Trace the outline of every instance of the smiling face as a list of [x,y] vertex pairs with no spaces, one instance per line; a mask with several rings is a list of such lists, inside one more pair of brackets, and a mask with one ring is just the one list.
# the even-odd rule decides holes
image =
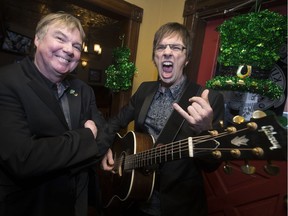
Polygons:
[[46,33],[42,35],[36,35],[34,42],[36,49],[34,62],[36,66],[43,75],[54,83],[59,82],[69,73],[73,71],[77,66],[81,56],[82,38],[80,32],[77,28],[69,28],[62,24],[56,23],[49,25]]
[[154,62],[158,70],[158,74],[161,81],[164,86],[170,86],[178,82],[182,79],[183,74],[183,70],[187,63],[188,63],[187,58],[185,45],[184,45],[181,37],[177,34],[172,34],[172,35],[164,37],[160,40],[158,45],[156,45],[154,52]]

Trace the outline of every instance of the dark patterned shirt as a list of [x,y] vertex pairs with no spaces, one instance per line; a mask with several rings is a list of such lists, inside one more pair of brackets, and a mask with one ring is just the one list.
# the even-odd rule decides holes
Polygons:
[[[158,90],[154,97],[150,107],[147,114],[145,121],[145,126],[147,127],[149,134],[153,136],[156,141],[161,131],[164,127],[167,121],[173,110],[173,106],[171,105],[175,102],[178,102],[182,94],[184,89],[184,85],[186,81],[186,77],[183,77],[180,82],[168,88],[162,87],[160,84]],[[142,211],[150,215],[157,216],[161,216],[160,208],[160,204],[159,191],[154,190],[152,196],[148,202],[141,203],[140,208]]]
[[167,121],[173,110],[172,104],[175,102],[178,102],[183,91],[186,79],[184,76],[183,79],[177,84],[173,85],[169,88],[161,87],[163,86],[159,85],[159,88],[153,99],[153,100],[147,114],[145,121],[145,127],[147,127],[149,134],[153,136],[155,140],[157,139],[161,131],[165,125]]

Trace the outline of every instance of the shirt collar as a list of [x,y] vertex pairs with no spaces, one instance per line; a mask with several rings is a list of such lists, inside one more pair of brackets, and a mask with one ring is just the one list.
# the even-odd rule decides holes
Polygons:
[[[57,86],[56,84],[52,82],[40,73],[42,77],[47,85],[49,87],[53,89],[56,88],[57,90]],[[70,83],[69,80],[65,79],[61,82],[62,87],[63,86],[65,90],[65,91],[70,87]]]
[[160,83],[158,91],[161,93],[165,93],[166,90],[170,91],[173,98],[173,99],[177,99],[179,95],[182,91],[181,91],[186,82],[187,78],[186,76],[182,76],[182,77],[180,81],[180,82],[174,84],[168,88],[163,87],[162,88],[161,83]]

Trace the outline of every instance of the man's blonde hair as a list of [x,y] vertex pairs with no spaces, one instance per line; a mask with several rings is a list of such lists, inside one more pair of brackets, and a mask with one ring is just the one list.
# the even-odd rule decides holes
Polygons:
[[62,11],[58,11],[60,12],[52,13],[51,13],[43,17],[38,23],[36,29],[36,35],[41,39],[44,37],[47,32],[48,28],[51,24],[57,24],[65,26],[69,29],[75,29],[75,28],[79,30],[83,42],[85,39],[85,33],[81,24],[80,20],[72,15]]

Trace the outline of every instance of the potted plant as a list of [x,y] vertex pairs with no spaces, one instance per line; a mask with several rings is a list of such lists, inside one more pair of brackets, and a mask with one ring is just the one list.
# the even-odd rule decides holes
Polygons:
[[130,52],[129,48],[125,47],[118,47],[113,50],[113,52],[114,64],[110,65],[105,71],[106,75],[105,87],[109,88],[114,92],[118,92],[122,90],[128,90],[132,85],[132,78],[136,71],[136,68],[134,63],[130,61],[129,62]]
[[274,99],[280,98],[283,93],[283,89],[279,86],[269,79],[270,72],[274,65],[280,57],[280,48],[286,43],[287,29],[287,21],[285,16],[266,9],[266,10],[252,12],[233,17],[223,22],[218,28],[220,36],[220,48],[218,57],[219,69],[221,74],[206,82],[206,86],[213,89],[222,90],[249,92],[255,93]]

